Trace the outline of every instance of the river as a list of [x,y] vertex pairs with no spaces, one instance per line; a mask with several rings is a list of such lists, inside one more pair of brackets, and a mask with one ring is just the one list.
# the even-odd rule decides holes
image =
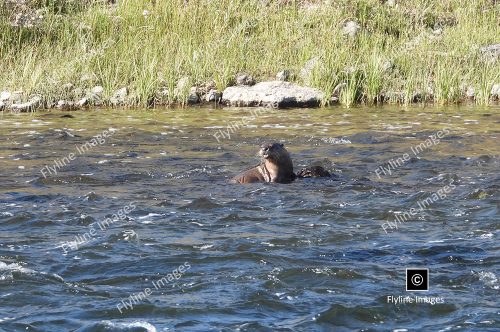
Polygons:
[[[361,107],[281,110],[200,108],[147,110],[104,110],[0,115],[0,331],[389,331],[482,331],[499,329],[499,204],[500,106]],[[299,179],[290,184],[228,185],[227,179],[259,163],[256,154],[261,143],[283,142],[293,158],[295,170],[308,165],[321,165],[335,174],[332,178]],[[406,268],[428,268],[429,290],[425,292],[406,292]]]

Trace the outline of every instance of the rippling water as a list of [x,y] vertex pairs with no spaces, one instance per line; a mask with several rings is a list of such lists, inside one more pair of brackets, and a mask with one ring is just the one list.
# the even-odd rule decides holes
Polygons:
[[[0,331],[333,331],[442,330],[492,331],[499,329],[499,162],[500,108],[363,108],[266,111],[237,129],[238,121],[249,114],[249,109],[229,110],[189,109],[185,110],[72,112],[72,117],[62,117],[63,113],[3,114],[0,119]],[[258,163],[255,152],[263,141],[282,141],[291,153],[296,168],[319,163],[336,174],[330,179],[303,179],[290,184],[229,185],[226,179]],[[405,291],[405,269],[409,267],[430,268],[430,291],[414,293]],[[388,304],[387,296],[413,296],[441,297],[445,303]],[[403,216],[411,210],[417,213],[398,223],[395,216]],[[86,145],[93,137],[106,131],[107,137]]]

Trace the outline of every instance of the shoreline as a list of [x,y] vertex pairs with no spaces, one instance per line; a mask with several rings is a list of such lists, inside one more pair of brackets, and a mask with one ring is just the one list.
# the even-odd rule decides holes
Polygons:
[[479,105],[495,104],[500,94],[500,10],[500,4],[492,0],[431,2],[416,0],[352,0],[341,2],[328,0],[266,1],[257,0],[185,1],[170,0],[158,1],[143,0],[109,1],[86,0],[79,2],[61,0],[55,4],[34,0],[8,0],[0,4],[0,44],[0,108],[21,112],[39,109],[84,109],[98,106],[151,107],[183,106],[217,101],[234,106],[265,106],[277,108],[371,104],[452,104],[471,101]]
[[[40,95],[35,95],[28,98],[22,96],[22,92],[18,91],[12,92],[3,90],[0,94],[0,113],[23,113],[42,110],[54,110],[69,111],[110,109],[108,108],[143,109],[205,108],[210,107],[218,108],[237,107],[259,107],[279,109],[302,108],[321,108],[333,106],[344,106],[348,107],[365,106],[420,106],[459,105],[495,106],[499,104],[500,84],[496,84],[492,86],[488,104],[480,103],[472,96],[464,96],[452,102],[439,102],[431,95],[423,95],[416,93],[413,97],[411,102],[404,102],[392,99],[383,95],[372,102],[360,101],[347,105],[341,102],[339,96],[333,96],[325,101],[323,92],[312,88],[299,86],[293,83],[283,83],[284,81],[259,82],[265,84],[287,85],[279,91],[269,92],[250,93],[250,97],[244,94],[252,91],[254,85],[240,85],[229,87],[222,92],[213,89],[208,92],[202,92],[196,87],[191,87],[187,100],[171,102],[162,102],[158,100],[153,100],[147,105],[132,102],[128,99],[129,93],[126,87],[116,90],[111,97],[103,95],[104,89],[100,86],[96,86],[91,89],[88,89],[84,97],[76,99],[56,99]],[[293,88],[307,89],[317,93],[306,103],[298,103],[294,94]],[[237,89],[237,99],[225,99],[225,94],[228,89]],[[402,91],[398,93],[390,92],[386,95],[403,95]],[[286,103],[281,103],[281,99],[286,100]],[[74,90],[82,90],[80,87]],[[292,98],[292,102],[287,101]]]

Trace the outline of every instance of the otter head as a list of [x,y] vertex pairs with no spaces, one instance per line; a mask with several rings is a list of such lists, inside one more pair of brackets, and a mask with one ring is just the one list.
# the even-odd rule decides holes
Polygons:
[[261,145],[261,150],[260,148],[259,154],[264,160],[273,162],[277,162],[284,157],[289,158],[289,156],[287,150],[285,149],[283,144],[279,143],[266,143]]

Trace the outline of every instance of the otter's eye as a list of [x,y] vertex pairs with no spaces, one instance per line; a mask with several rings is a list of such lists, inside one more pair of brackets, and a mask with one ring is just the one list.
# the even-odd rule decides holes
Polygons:
[[284,147],[284,144],[280,144],[280,147]]

